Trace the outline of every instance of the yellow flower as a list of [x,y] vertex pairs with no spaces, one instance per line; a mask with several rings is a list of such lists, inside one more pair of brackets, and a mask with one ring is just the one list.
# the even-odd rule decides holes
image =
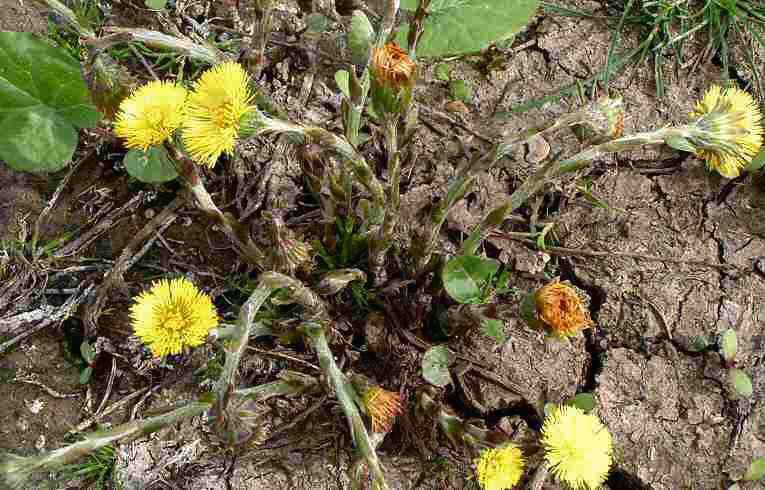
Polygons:
[[573,288],[561,282],[555,281],[541,288],[536,294],[536,306],[538,317],[550,330],[553,336],[558,337],[572,336],[584,329],[594,326],[594,322],[590,318],[588,310]]
[[544,448],[547,467],[559,480],[576,490],[597,488],[606,480],[612,461],[612,437],[608,430],[595,415],[589,414],[574,406],[563,406],[553,410],[544,422],[541,441]]
[[479,458],[475,460],[477,477],[479,482],[484,490],[507,490],[513,488],[520,480],[523,474],[525,463],[522,452],[517,446],[511,444],[502,448],[494,449],[487,449],[481,452]]
[[239,63],[227,62],[212,68],[201,75],[189,97],[183,131],[183,139],[186,149],[196,161],[210,167],[214,166],[221,154],[233,155],[234,147],[240,131],[242,120],[248,113],[258,110],[252,104],[253,94],[249,87],[249,77]]
[[141,293],[131,309],[131,318],[134,332],[151,350],[154,355],[159,357],[167,355],[180,353],[185,346],[192,347],[201,345],[210,330],[218,324],[218,316],[209,296],[198,289],[184,277],[171,280],[164,279],[154,283],[149,291]]
[[115,131],[116,135],[126,140],[126,147],[133,149],[140,149],[146,151],[150,146],[159,145],[171,138],[175,130],[181,126],[187,93],[184,88],[169,81],[152,81],[142,86],[121,102],[115,125]]
[[762,115],[757,103],[750,94],[737,88],[722,89],[718,86],[712,86],[698,103],[691,117],[696,120],[694,126],[698,131],[693,133],[693,142],[698,148],[695,155],[705,160],[710,168],[715,170],[725,177],[732,178],[739,176],[740,170],[748,164],[761,148],[763,139]]

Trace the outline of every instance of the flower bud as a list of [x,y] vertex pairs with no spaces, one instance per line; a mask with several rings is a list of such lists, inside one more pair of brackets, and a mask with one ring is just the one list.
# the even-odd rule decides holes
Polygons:
[[594,326],[587,308],[575,290],[570,285],[555,281],[538,290],[536,294],[535,303],[538,319],[552,336],[560,338],[574,336],[580,331]]
[[370,65],[371,77],[371,96],[375,112],[380,115],[401,116],[406,113],[412,101],[413,89],[416,80],[417,64],[402,50],[392,42],[381,47],[374,48]]

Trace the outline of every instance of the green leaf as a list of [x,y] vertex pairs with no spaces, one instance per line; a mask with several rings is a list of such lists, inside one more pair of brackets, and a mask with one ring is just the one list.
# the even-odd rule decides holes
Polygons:
[[338,70],[335,74],[335,80],[338,87],[343,93],[347,98],[350,98],[350,75],[348,71],[344,70]]
[[466,103],[471,103],[473,96],[472,88],[463,80],[453,80],[450,84],[449,88],[451,97],[455,100],[459,100]]
[[93,370],[91,367],[87,367],[81,371],[79,381],[81,385],[89,384],[88,383],[92,375]]
[[174,180],[178,176],[174,166],[167,156],[166,150],[162,147],[150,147],[146,153],[141,150],[132,150],[127,153],[124,158],[123,163],[127,171],[130,175],[143,182],[150,183],[162,183]]
[[765,149],[762,149],[744,169],[751,172],[758,170],[764,166],[765,166]]
[[324,33],[327,29],[329,25],[329,18],[322,14],[318,13],[312,13],[307,16],[306,21],[307,30],[313,34],[319,34]]
[[695,338],[692,346],[694,351],[698,352],[702,351],[706,349],[710,346],[710,342],[706,335],[700,335]]
[[435,75],[437,79],[445,82],[449,82],[451,77],[452,68],[450,65],[442,63],[435,67]]
[[671,137],[665,138],[665,143],[674,149],[687,152],[694,153],[696,149],[687,139],[679,136],[673,136]]
[[532,292],[525,297],[520,306],[520,314],[524,321],[533,329],[540,329],[540,323],[538,319],[536,307],[536,292]]
[[145,0],[147,7],[154,10],[164,10],[167,4],[167,0]]
[[745,372],[736,368],[728,369],[728,383],[735,393],[739,396],[747,397],[751,396],[753,392],[753,388],[751,380]]
[[351,62],[354,64],[365,64],[371,53],[371,47],[376,35],[373,27],[366,15],[361,10],[355,10],[352,15],[350,27],[347,35],[348,41],[348,49],[351,56]]
[[751,463],[744,476],[742,480],[749,481],[754,481],[762,479],[765,475],[765,458],[755,458]]
[[456,360],[456,354],[445,346],[437,346],[429,349],[425,353],[422,360],[422,373],[425,380],[434,385],[439,387],[443,387],[451,383],[451,376],[448,369]]
[[589,412],[595,409],[597,405],[595,397],[592,393],[580,393],[570,398],[563,403],[566,405],[576,407],[586,412]]
[[95,356],[95,352],[92,347],[87,341],[83,341],[80,346],[80,352],[83,358],[86,362],[91,363]]
[[729,362],[735,359],[737,352],[738,348],[737,337],[735,330],[731,329],[727,329],[722,335],[720,345],[721,350],[721,354],[725,361]]
[[0,32],[0,137],[0,158],[15,170],[52,172],[62,169],[72,157],[77,141],[77,128],[93,126],[101,119],[101,115],[92,104],[78,64],[64,49],[54,46],[30,33],[20,32]]
[[481,330],[483,334],[495,340],[498,344],[502,344],[506,341],[507,337],[504,331],[504,324],[501,320],[495,319],[484,318],[481,323]]
[[[428,14],[424,22],[424,32],[417,46],[417,55],[423,57],[433,57],[476,52],[488,47],[491,43],[511,37],[522,29],[532,18],[538,6],[538,0],[431,0],[428,9]],[[398,37],[398,44],[404,46],[408,36],[409,26],[405,24],[401,27]],[[417,0],[401,0],[401,8],[414,12],[417,7]]]
[[483,258],[476,256],[466,255],[451,258],[443,269],[443,283],[448,294],[459,303],[479,304],[483,302],[483,292],[500,266],[496,260]]

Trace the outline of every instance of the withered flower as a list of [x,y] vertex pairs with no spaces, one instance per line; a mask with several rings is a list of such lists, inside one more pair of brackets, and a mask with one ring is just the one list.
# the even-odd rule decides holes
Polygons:
[[555,281],[539,289],[536,294],[536,307],[538,317],[555,337],[570,337],[587,328],[595,326],[590,317],[589,312],[581,299],[573,288],[566,284]]
[[361,399],[362,405],[361,407],[370,418],[372,422],[372,430],[377,433],[389,432],[391,429],[396,417],[402,412],[403,408],[401,396],[397,393],[386,390],[377,385],[367,378],[361,375],[354,375],[351,380],[354,387],[358,393]]
[[373,49],[372,60],[370,65],[371,73],[371,96],[376,111],[380,114],[402,115],[406,113],[412,99],[413,89],[417,73],[417,65],[404,51],[395,44],[390,43]]

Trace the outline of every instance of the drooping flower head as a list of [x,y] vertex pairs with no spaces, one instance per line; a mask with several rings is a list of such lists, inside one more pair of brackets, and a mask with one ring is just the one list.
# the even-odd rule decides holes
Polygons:
[[474,461],[476,465],[476,473],[478,481],[484,490],[508,490],[513,488],[520,480],[523,474],[525,462],[521,449],[514,445],[510,444],[501,448],[494,448],[483,450],[478,458]]
[[193,347],[201,345],[211,329],[218,324],[218,316],[210,297],[185,278],[179,278],[171,280],[164,279],[154,283],[149,291],[140,294],[131,308],[131,318],[134,332],[150,349],[156,357],[180,353],[184,347]]
[[242,66],[234,62],[227,62],[215,66],[202,74],[195,84],[192,92],[189,96],[184,124],[183,137],[185,148],[198,163],[213,167],[222,153],[232,155],[236,141],[239,136],[243,118],[248,114],[258,110],[252,103],[254,96],[249,86],[249,78]]
[[401,396],[397,393],[386,390],[381,387],[362,375],[356,374],[352,376],[351,381],[361,400],[361,407],[370,418],[372,423],[372,430],[377,433],[390,432],[396,417],[402,412],[403,408]]
[[697,104],[696,109],[690,116],[694,121],[692,128],[691,143],[697,148],[696,155],[705,160],[710,168],[729,178],[735,178],[760,150],[763,139],[762,115],[757,103],[750,94],[737,88],[724,89],[716,85],[711,87]]
[[562,406],[553,410],[547,417],[542,428],[542,437],[541,442],[544,448],[546,465],[556,478],[575,490],[590,490],[598,488],[606,479],[612,463],[613,444],[610,432],[595,415],[586,413],[577,407],[569,406]]
[[594,326],[594,322],[590,318],[589,312],[581,299],[573,288],[564,283],[553,281],[536,292],[536,303],[537,315],[553,336],[558,337],[570,337],[587,328]]
[[115,131],[116,135],[126,140],[125,146],[131,149],[140,149],[146,151],[150,146],[159,145],[171,138],[173,134],[182,124],[187,92],[184,88],[169,81],[152,81],[142,86],[121,102],[115,125]]

